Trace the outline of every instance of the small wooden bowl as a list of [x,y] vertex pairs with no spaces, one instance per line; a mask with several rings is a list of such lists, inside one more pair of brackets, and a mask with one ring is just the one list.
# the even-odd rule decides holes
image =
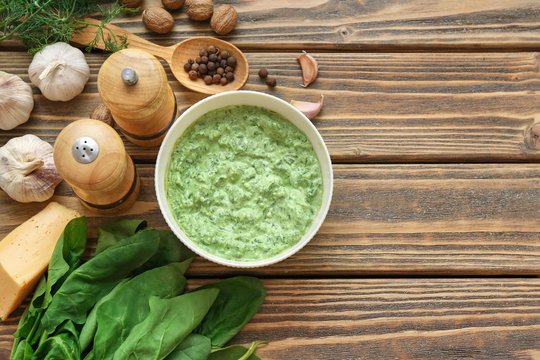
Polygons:
[[[222,92],[241,89],[248,80],[249,72],[248,62],[244,54],[235,46],[225,41],[211,37],[193,37],[178,44],[172,56],[172,61],[170,64],[171,70],[180,83],[191,90],[206,94],[216,94]],[[207,85],[202,79],[192,80],[189,78],[189,74],[185,71],[183,66],[187,62],[189,58],[194,59],[199,56],[200,50],[206,48],[212,45],[222,50],[226,50],[237,59],[237,64],[234,73],[234,80],[226,85],[215,84]]]

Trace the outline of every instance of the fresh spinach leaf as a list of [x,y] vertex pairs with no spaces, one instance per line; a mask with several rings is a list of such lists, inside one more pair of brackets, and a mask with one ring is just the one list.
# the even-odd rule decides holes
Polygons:
[[211,351],[211,343],[210,339],[202,335],[192,333],[185,339],[180,344],[174,351],[165,358],[165,360],[207,360],[210,355]]
[[220,290],[219,295],[201,324],[193,332],[201,334],[211,339],[213,347],[222,347],[241,330],[244,326],[257,312],[264,300],[266,295],[266,291],[261,281],[257,278],[244,276],[238,276],[221,281],[205,285],[199,289],[215,288]]
[[12,354],[10,358],[12,360],[31,360],[34,352],[30,344],[25,340],[21,340],[14,348]]
[[249,349],[239,345],[235,345],[220,349],[214,350],[208,358],[207,360],[261,360],[258,356],[254,354],[255,350],[261,343],[257,342],[253,342]]
[[163,299],[156,297],[151,297],[149,302],[150,312],[146,319],[136,325],[123,343],[114,354],[113,360],[148,359],[162,360],[167,356],[188,336],[204,317],[219,293],[219,289],[204,289],[167,299]]
[[72,321],[67,321],[59,327],[57,332],[52,336],[47,337],[47,339],[40,343],[40,344],[33,356],[31,360],[80,360],[80,356],[81,352],[78,340],[78,334]]
[[129,279],[127,278],[122,280],[106,295],[99,300],[94,306],[88,315],[85,323],[83,327],[79,336],[79,340],[81,347],[81,351],[85,351],[88,346],[92,343],[97,329],[97,311],[103,302],[107,301],[118,293],[122,289],[122,285],[126,283]]
[[57,243],[51,258],[48,269],[47,290],[45,294],[44,307],[47,307],[52,299],[52,295],[56,292],[63,282],[75,269],[81,265],[82,261],[82,257],[86,249],[87,237],[87,222],[85,217],[80,217],[72,220],[67,224]]
[[98,239],[95,254],[97,255],[107,248],[111,246],[145,228],[147,224],[145,220],[132,220],[127,219],[103,224],[98,228]]
[[35,291],[32,299],[19,322],[18,328],[14,335],[15,341],[13,352],[17,351],[18,343],[21,339],[25,339],[29,345],[34,345],[39,339],[43,331],[41,324],[41,319],[45,310],[49,305],[54,294],[69,274],[81,264],[83,255],[86,247],[87,227],[87,222],[85,217],[80,217],[72,220],[68,223],[58,240],[53,251],[48,269],[47,275],[42,277]]
[[[158,230],[160,241],[159,249],[153,257],[137,271],[140,272],[157,267],[159,267],[174,262],[183,262],[194,257],[195,254],[178,239],[171,231]],[[189,267],[190,263],[188,261],[187,266]]]
[[98,360],[107,359],[112,359],[114,353],[126,339],[133,328],[148,316],[150,311],[149,302],[151,296],[156,296],[162,298],[171,298],[181,294],[185,286],[186,281],[183,275],[186,269],[185,263],[172,263],[165,266],[146,271],[123,284],[115,294],[99,306],[96,313],[97,323],[97,329],[94,340],[94,358]]
[[53,298],[43,317],[42,322],[46,331],[51,334],[64,320],[70,320],[78,324],[83,324],[90,309],[102,297],[111,291],[116,285],[120,281],[135,269],[139,267],[154,255],[159,245],[159,236],[157,231],[152,229],[146,229],[111,246],[79,267],[69,276]]
[[94,353],[92,349],[84,358],[83,360],[94,360]]
[[31,345],[34,344],[41,335],[38,330],[40,326],[40,322],[44,309],[41,308],[47,287],[47,281],[45,276],[43,276],[37,286],[32,299],[29,305],[25,310],[19,322],[17,330],[14,334],[15,340],[12,352],[12,358],[17,350],[20,341],[24,339]]

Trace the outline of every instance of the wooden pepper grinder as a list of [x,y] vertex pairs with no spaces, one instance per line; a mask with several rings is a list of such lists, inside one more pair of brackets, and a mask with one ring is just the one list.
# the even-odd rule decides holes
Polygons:
[[105,61],[100,69],[98,77],[98,90],[103,101],[110,110],[114,119],[120,130],[128,140],[137,145],[148,147],[160,145],[167,131],[176,119],[177,115],[177,103],[173,92],[168,83],[166,74],[161,64],[154,56],[140,49],[124,49],[113,54]]
[[132,160],[125,150],[122,139],[112,127],[98,120],[84,119],[74,122],[65,127],[57,137],[54,147],[54,161],[59,174],[72,186],[73,190],[87,208],[100,212],[117,212],[128,208],[136,201],[140,188],[140,181]]

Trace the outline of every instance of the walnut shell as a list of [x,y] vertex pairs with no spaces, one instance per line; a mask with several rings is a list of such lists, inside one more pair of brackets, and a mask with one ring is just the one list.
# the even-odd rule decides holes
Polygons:
[[213,14],[214,6],[212,0],[192,0],[188,2],[188,7],[187,14],[190,19],[200,21],[206,20],[210,18]]
[[122,0],[121,3],[127,7],[130,8],[136,8],[140,6],[143,2],[143,0]]
[[222,5],[215,9],[211,19],[211,27],[216,33],[220,35],[224,35],[232,31],[235,27],[237,23],[238,17],[236,10],[232,6],[228,5]]
[[143,22],[148,29],[159,34],[164,34],[169,33],[172,29],[174,25],[174,19],[171,14],[164,9],[160,7],[149,7],[143,11],[142,18]]
[[184,0],[160,0],[162,1],[162,5],[167,9],[174,10],[180,9],[184,4]]

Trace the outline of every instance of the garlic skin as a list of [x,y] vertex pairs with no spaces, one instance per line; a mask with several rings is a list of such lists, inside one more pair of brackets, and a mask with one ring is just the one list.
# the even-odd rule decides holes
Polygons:
[[29,134],[21,137],[15,137],[8,141],[4,146],[0,147],[0,188],[6,192],[13,199],[20,202],[39,202],[47,200],[53,196],[55,188],[62,180],[54,165],[53,154],[53,146],[33,135]]
[[82,51],[66,43],[60,42],[47,46],[37,53],[36,53],[28,70],[29,76],[32,83],[38,87],[46,98],[53,101],[68,101],[80,94],[89,78],[90,71],[84,55]]
[[19,76],[0,71],[0,129],[5,130],[10,130],[27,121],[29,118],[34,106],[33,94],[30,85],[23,81]]

